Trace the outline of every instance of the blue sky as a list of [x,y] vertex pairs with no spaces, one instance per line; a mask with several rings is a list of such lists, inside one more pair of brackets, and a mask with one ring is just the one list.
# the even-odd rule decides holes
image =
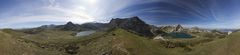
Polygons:
[[52,24],[64,24],[69,21],[80,24],[88,22],[108,22],[113,18],[129,17],[134,16],[138,16],[143,20],[150,24],[157,25],[172,25],[181,24],[188,27],[195,26],[206,28],[240,28],[240,5],[240,0],[0,0],[0,28],[16,28],[35,27],[43,25]]

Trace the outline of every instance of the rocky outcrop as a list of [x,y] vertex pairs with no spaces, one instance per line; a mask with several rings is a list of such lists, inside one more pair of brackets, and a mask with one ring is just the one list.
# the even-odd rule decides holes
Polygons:
[[133,17],[129,18],[120,18],[112,19],[109,24],[109,27],[114,28],[120,28],[135,32],[141,35],[148,36],[153,36],[153,33],[151,31],[151,26],[147,24],[138,17]]
[[176,29],[175,28],[174,26],[163,26],[159,28],[161,29],[159,30],[161,30],[168,33],[172,32]]
[[[82,31],[97,30],[102,30],[104,31],[109,30],[115,28],[121,28],[134,33],[144,36],[153,37],[154,35],[158,35],[158,33],[156,34],[153,33],[156,32],[158,29],[158,27],[152,26],[147,24],[138,17],[134,16],[136,17],[124,18],[119,18],[113,19],[108,23],[86,23],[79,25],[80,24],[75,24],[72,22],[68,22],[64,25],[56,25],[49,27],[52,29],[60,30],[69,31]],[[43,29],[49,28],[48,27],[48,26],[44,26]]]
[[174,28],[176,29],[172,32],[182,32],[183,31],[183,27],[179,24]]
[[106,30],[108,28],[106,26],[108,25],[105,23],[85,23],[79,26],[81,27],[81,28],[85,30]]
[[61,29],[63,30],[72,31],[77,31],[81,29],[77,28],[80,26],[76,24],[71,23],[73,22],[68,22],[67,24],[63,25]]

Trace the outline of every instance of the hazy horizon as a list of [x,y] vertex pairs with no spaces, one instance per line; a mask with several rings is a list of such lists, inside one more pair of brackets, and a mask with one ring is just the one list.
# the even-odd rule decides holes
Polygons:
[[240,12],[239,10],[240,0],[119,0],[115,1],[109,0],[1,0],[0,3],[0,28],[24,28],[35,27],[43,25],[47,25],[54,24],[59,25],[64,24],[69,21],[80,24],[88,22],[104,22],[104,23],[108,22],[113,18],[125,18],[134,16],[138,16],[144,21],[149,24],[158,26],[163,25],[172,25],[181,24],[184,26],[189,27],[193,27],[195,26],[203,28],[217,28],[236,29],[240,28],[240,24],[238,24],[240,21]]

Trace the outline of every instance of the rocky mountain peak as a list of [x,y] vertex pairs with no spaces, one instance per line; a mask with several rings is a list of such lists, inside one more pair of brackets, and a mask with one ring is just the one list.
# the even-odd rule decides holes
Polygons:
[[128,21],[132,22],[135,22],[141,24],[147,24],[138,17],[136,16],[134,17],[129,18],[130,20]]
[[75,24],[70,21],[68,22],[66,23],[68,24],[63,25],[63,28],[61,29],[66,30],[71,30],[72,31],[77,30],[78,26],[78,25]]
[[180,32],[184,29],[183,28],[180,24],[178,24],[175,29],[174,31],[179,32]]
[[[148,25],[138,17],[136,15],[135,17],[125,18],[120,18],[112,19],[109,24],[113,25],[114,26],[121,26],[121,24],[127,24],[131,25],[132,23],[133,27],[135,25]],[[134,24],[134,25],[133,26],[133,24]]]
[[122,28],[128,30],[133,31],[137,33],[142,34],[145,36],[153,36],[153,33],[151,31],[151,26],[147,24],[138,17],[136,15],[135,17],[127,18],[120,18],[112,19],[109,24],[110,27],[115,28]]
[[133,17],[132,18],[131,16],[130,21],[134,21],[143,22],[139,17],[135,16]]
[[74,24],[70,21],[68,22],[66,22],[68,23],[64,25],[68,26],[75,26],[75,24]]

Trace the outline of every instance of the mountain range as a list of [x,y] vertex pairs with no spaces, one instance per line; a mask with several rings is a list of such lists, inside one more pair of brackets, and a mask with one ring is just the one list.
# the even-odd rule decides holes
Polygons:
[[[179,24],[175,26],[163,26],[159,27],[145,23],[142,19],[136,16],[135,17],[125,18],[114,18],[108,23],[92,23],[76,24],[70,21],[65,24],[61,25],[44,25],[36,28],[22,29],[4,29],[0,30],[0,46],[4,49],[0,49],[0,53],[4,55],[17,55],[21,54],[26,55],[217,55],[221,54],[225,55],[229,52],[222,52],[227,48],[232,48],[227,46],[227,41],[231,42],[232,47],[240,46],[233,41],[239,42],[237,40],[238,32],[233,32],[233,35],[226,32],[222,32],[217,30],[210,30],[202,29],[197,27],[189,28],[185,28]],[[229,49],[237,52],[231,52],[235,54],[228,54],[230,55],[239,54],[239,50]],[[81,35],[81,32],[84,32],[84,35]],[[93,31],[94,32],[86,33],[89,31]],[[232,38],[237,38],[235,39],[230,41]]]
[[[155,36],[161,34],[157,32],[165,32],[164,30],[168,30],[167,31],[170,32],[181,32],[183,31],[183,27],[179,24],[175,27],[157,27],[153,25],[150,25],[141,20],[139,17],[135,16],[136,17],[124,18],[116,18],[112,19],[109,23],[86,23],[79,25],[80,24],[75,24],[70,21],[68,22],[64,25],[44,25],[40,27],[36,28],[32,28],[35,29],[55,29],[67,31],[86,31],[91,30],[106,31],[117,28],[121,28],[129,31],[142,36],[153,38]],[[166,28],[162,31],[161,28]],[[172,29],[170,30],[169,30],[166,29]]]

